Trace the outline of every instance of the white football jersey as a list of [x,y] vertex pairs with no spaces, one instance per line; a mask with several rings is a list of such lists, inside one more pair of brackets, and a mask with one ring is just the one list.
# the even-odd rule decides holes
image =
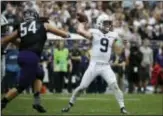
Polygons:
[[90,29],[90,33],[91,32],[93,37],[91,50],[90,51],[91,61],[100,62],[108,63],[110,59],[112,50],[112,46],[115,39],[118,39],[118,34],[115,32],[109,32],[105,34],[103,33],[98,29]]

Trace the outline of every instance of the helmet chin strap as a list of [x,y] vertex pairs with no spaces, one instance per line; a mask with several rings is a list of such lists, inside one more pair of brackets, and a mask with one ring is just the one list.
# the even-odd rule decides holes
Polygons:
[[110,26],[106,28],[105,27],[102,23],[97,27],[101,29],[99,30],[102,30],[102,32],[107,33],[111,30],[112,26]]
[[105,30],[107,29],[102,28],[102,32],[104,33],[108,33],[109,31],[109,29]]
[[105,28],[104,25],[102,29],[104,33],[108,33],[110,31],[111,27]]

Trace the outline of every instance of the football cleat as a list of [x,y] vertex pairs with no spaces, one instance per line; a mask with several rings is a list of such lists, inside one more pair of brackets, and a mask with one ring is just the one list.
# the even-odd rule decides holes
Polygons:
[[128,114],[127,110],[126,110],[123,106],[120,110],[122,114]]
[[46,111],[43,106],[39,105],[33,105],[33,109],[37,110],[39,113],[45,113]]
[[65,112],[69,112],[70,108],[68,107],[64,108],[60,111]]

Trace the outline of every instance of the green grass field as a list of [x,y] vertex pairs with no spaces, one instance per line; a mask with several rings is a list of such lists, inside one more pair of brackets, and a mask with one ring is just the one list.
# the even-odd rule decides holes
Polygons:
[[[42,102],[43,104],[46,108],[48,112],[44,114],[37,113],[36,111],[32,109],[32,104],[33,100],[32,95],[27,95],[23,94],[11,102],[10,102],[8,106],[3,110],[2,115],[121,115],[120,112],[119,107],[113,95],[109,94],[91,94],[83,95],[79,98],[78,99],[76,104],[69,113],[61,113],[61,109],[66,106],[69,100],[70,96],[71,95],[52,94],[46,95],[42,95]],[[125,102],[127,110],[130,112],[130,115],[163,115],[163,95],[159,94],[155,95],[151,94],[142,95],[134,94],[131,95],[127,94],[125,96]]]

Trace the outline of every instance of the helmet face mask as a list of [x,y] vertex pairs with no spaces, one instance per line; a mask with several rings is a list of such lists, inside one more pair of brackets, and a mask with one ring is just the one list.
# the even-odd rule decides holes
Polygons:
[[24,6],[22,7],[24,7],[23,16],[24,20],[36,19],[39,18],[39,10],[38,6],[30,2],[26,2]]
[[104,32],[109,32],[112,26],[112,21],[108,20],[104,20],[106,21],[103,21],[103,27],[102,28]]
[[99,16],[96,23],[97,23],[97,26],[98,28],[106,33],[110,31],[112,27],[113,22],[112,24],[112,18],[105,14],[103,14]]
[[28,9],[23,12],[24,20],[33,19],[37,19],[39,16],[35,10],[31,9]]

